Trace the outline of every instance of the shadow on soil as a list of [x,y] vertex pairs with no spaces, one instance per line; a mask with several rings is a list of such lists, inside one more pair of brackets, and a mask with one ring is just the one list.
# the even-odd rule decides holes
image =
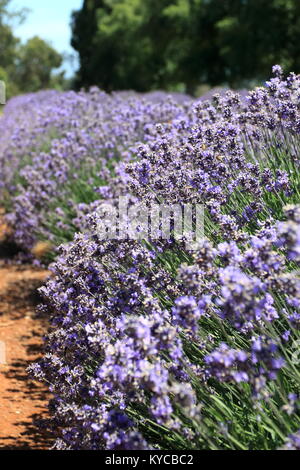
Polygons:
[[[17,437],[8,435],[5,438],[1,438],[0,450],[27,450],[48,449],[52,447],[54,438],[50,433],[40,427],[37,423],[42,422],[42,416],[38,413],[34,413],[25,420],[16,416],[14,426],[27,429]],[[38,316],[34,312],[41,299],[37,289],[44,283],[38,279],[29,279],[10,282],[3,295],[0,295],[0,304],[4,305],[8,306],[10,318],[13,320],[23,317],[26,311],[30,311],[33,317]],[[33,403],[33,410],[36,401],[37,409],[41,402],[48,403],[50,397],[41,385],[31,380],[27,372],[28,367],[32,361],[21,358],[10,364],[9,370],[3,374],[12,381],[13,388],[6,391],[9,393],[9,400],[12,402],[30,398]],[[20,251],[16,245],[8,241],[0,241],[0,261],[11,259],[15,256],[19,254]],[[42,347],[32,344],[26,347],[28,357],[33,356],[38,357],[42,352]],[[41,337],[41,333],[38,329],[30,331],[30,335],[22,337],[25,340],[34,337]],[[29,268],[21,265],[19,266],[14,265],[13,268],[18,272]],[[0,305],[0,315],[3,313]],[[45,322],[45,331],[48,325]],[[9,265],[4,261],[6,267]]]
[[[24,311],[30,310],[33,316],[41,318],[41,316],[36,313],[36,307],[41,303],[42,299],[38,291],[39,288],[44,284],[41,280],[37,279],[29,279],[25,280],[21,280],[14,282],[10,282],[4,294],[0,294],[0,303],[8,303],[13,305],[13,309],[10,313],[11,318],[14,319],[24,316]],[[0,314],[2,313],[0,306]],[[20,266],[20,270],[22,269]]]
[[10,259],[14,257],[20,253],[21,251],[19,247],[13,242],[8,240],[5,240],[0,243],[0,259]]
[[[34,413],[25,420],[18,421],[16,417],[15,426],[25,429],[17,438],[8,435],[7,437],[1,439],[1,443],[0,450],[27,450],[48,449],[52,447],[54,438],[53,435],[42,427],[43,422],[42,417],[39,413]],[[30,380],[26,370],[30,363],[24,360],[20,360],[15,362],[11,365],[10,369],[5,375],[14,381],[15,387],[7,390],[9,394],[10,401],[14,402],[14,394],[19,394],[21,389],[24,398],[30,397],[31,401],[40,403],[41,401],[48,402],[49,398],[48,394],[42,389],[40,385]],[[5,440],[9,443],[6,447]],[[21,401],[19,397],[17,401]]]

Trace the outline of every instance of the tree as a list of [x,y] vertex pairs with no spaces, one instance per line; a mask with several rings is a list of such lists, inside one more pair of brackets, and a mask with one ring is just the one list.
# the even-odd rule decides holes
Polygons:
[[45,41],[40,38],[35,36],[19,47],[17,60],[14,68],[13,79],[19,88],[24,92],[31,92],[43,89],[50,88],[52,83],[52,70],[61,66],[62,60],[62,56]]
[[300,70],[300,0],[85,0],[82,9],[74,13],[72,19],[72,45],[78,51],[80,59],[80,68],[77,75],[77,86],[86,86],[97,84],[107,90],[132,88],[142,91],[160,87],[172,89],[179,83],[183,83],[188,91],[193,92],[198,84],[205,83],[215,85],[228,84],[234,87],[243,86],[253,79],[262,80],[267,77],[273,64],[280,63],[287,69]]
[[10,77],[13,68],[18,55],[18,48],[20,43],[19,39],[14,36],[12,29],[12,20],[17,20],[18,22],[22,22],[24,18],[25,10],[17,11],[19,12],[10,13],[8,9],[11,0],[0,0],[0,80],[4,81],[6,85],[6,92],[7,96],[11,96],[15,94],[19,91],[15,83],[13,83]]
[[19,41],[13,34],[12,29],[8,22],[8,13],[7,8],[11,0],[0,0],[0,65],[2,68],[6,68],[12,65],[17,55],[17,46]]
[[0,80],[5,80],[8,97],[22,92],[38,91],[44,88],[56,87],[60,87],[64,85],[64,78],[61,72],[53,76],[53,70],[61,65],[62,61],[62,56],[57,52],[45,41],[37,37],[28,40],[25,44],[21,44],[20,40],[14,35],[13,30],[15,22],[19,23],[25,21],[27,10],[23,9],[15,11],[11,11],[10,6],[10,0],[0,0]]
[[165,24],[166,20],[162,13],[164,7],[171,4],[173,0],[85,0],[82,9],[74,13],[72,19],[72,46],[78,51],[80,59],[80,69],[77,76],[77,82],[78,86],[93,84],[98,84],[107,90],[133,88],[141,91],[149,89],[154,86],[160,86],[164,81],[162,70],[165,66],[164,49],[168,41],[168,29]]

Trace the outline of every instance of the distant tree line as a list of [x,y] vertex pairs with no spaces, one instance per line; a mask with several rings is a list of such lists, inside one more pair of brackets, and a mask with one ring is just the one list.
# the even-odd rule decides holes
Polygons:
[[72,20],[72,46],[79,52],[80,66],[76,79],[77,88],[96,84],[107,90],[120,89],[134,89],[141,91],[160,88],[173,89],[181,87],[192,94],[199,84],[207,83],[213,86],[227,84],[232,87],[244,86],[253,80],[259,81],[268,77],[272,65],[279,62],[285,69],[300,72],[300,0],[84,0],[82,9],[73,13]]
[[52,72],[62,64],[63,57],[52,46],[42,39],[36,36],[33,37],[24,44],[14,34],[13,29],[16,22],[24,21],[26,14],[25,9],[11,13],[10,7],[10,0],[0,0],[0,80],[5,81],[7,90],[8,97],[19,93],[32,92],[47,88],[61,88],[65,86],[65,80],[62,72],[54,73]]

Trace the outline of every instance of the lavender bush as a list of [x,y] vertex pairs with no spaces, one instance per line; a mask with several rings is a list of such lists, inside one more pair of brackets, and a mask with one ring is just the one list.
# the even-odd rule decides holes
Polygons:
[[[300,414],[299,409],[300,279],[299,274],[300,250],[299,145],[300,121],[300,77],[292,73],[285,78],[280,67],[275,65],[273,78],[244,97],[230,91],[211,99],[181,104],[163,97],[159,102],[125,95],[105,96],[97,90],[71,97],[84,103],[76,124],[51,125],[59,135],[48,152],[37,151],[22,172],[16,195],[11,199],[12,219],[21,242],[30,248],[35,237],[43,235],[54,243],[74,237],[72,241],[61,246],[56,261],[52,266],[53,276],[41,290],[46,302],[42,307],[51,317],[51,330],[46,339],[44,359],[31,367],[31,374],[49,384],[53,397],[50,403],[52,418],[47,424],[57,434],[56,449],[299,449]],[[102,240],[98,230],[103,202],[115,204],[120,195],[130,195],[130,201],[142,201],[146,206],[155,203],[175,204],[198,203],[205,207],[205,237],[193,252],[173,237],[167,240]],[[21,151],[14,153],[15,168],[21,164]],[[11,184],[15,176],[8,175],[3,188]],[[26,203],[32,216],[25,219]]]

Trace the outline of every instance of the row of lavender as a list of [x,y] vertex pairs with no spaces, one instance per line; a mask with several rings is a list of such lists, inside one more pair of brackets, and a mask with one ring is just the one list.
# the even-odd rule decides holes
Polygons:
[[63,93],[48,91],[12,99],[7,105],[0,123],[1,140],[0,153],[0,192],[2,200],[10,214],[8,219],[14,230],[14,236],[16,243],[26,250],[30,250],[39,239],[45,240],[54,247],[60,243],[72,239],[72,234],[81,222],[81,215],[85,213],[85,203],[89,203],[106,194],[104,186],[115,173],[116,163],[120,161],[127,162],[131,157],[131,146],[139,141],[145,141],[152,131],[153,123],[169,121],[181,114],[184,107],[175,103],[184,100],[184,96],[174,94],[175,100],[165,100],[166,96],[162,93],[150,94],[144,99],[130,93],[121,93],[109,96],[95,88],[88,93]]
[[[230,91],[209,101],[181,102],[161,96],[155,99],[124,95],[107,96],[95,89],[89,93],[45,94],[24,98],[25,103],[10,103],[11,128],[16,135],[7,141],[2,152],[3,196],[11,210],[10,220],[14,227],[17,241],[29,250],[39,237],[55,245],[73,239],[62,247],[54,265],[52,278],[42,290],[45,300],[44,308],[52,318],[52,329],[46,340],[46,352],[42,361],[30,369],[36,377],[47,382],[54,397],[50,404],[53,418],[47,425],[57,432],[56,449],[247,449],[300,448],[299,378],[300,280],[298,272],[300,257],[300,190],[299,182],[300,77],[292,73],[286,79],[277,65],[272,79],[263,87],[250,92],[246,99]],[[141,241],[100,240],[98,231],[103,203],[117,204],[119,195],[130,195],[131,202],[176,204],[197,203],[205,206],[205,238],[195,251],[190,251],[176,239]]]

